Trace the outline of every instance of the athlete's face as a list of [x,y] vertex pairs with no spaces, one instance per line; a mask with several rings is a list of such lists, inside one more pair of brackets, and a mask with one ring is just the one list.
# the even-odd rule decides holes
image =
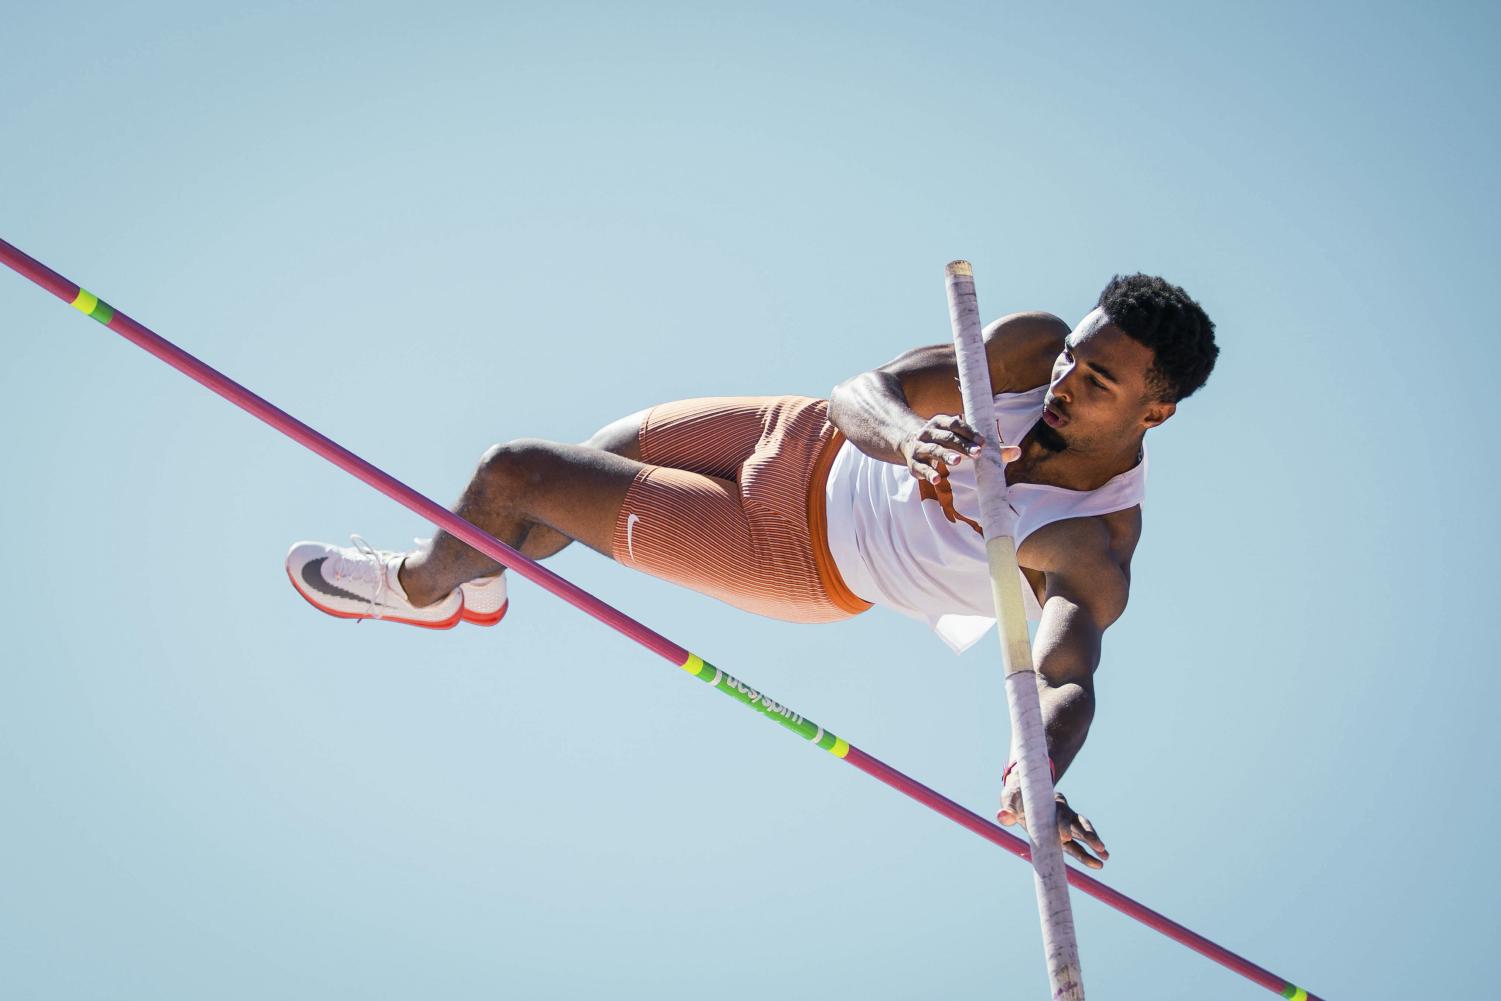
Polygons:
[[1142,432],[1163,422],[1175,411],[1175,404],[1157,401],[1149,391],[1149,373],[1155,358],[1152,350],[1124,333],[1098,308],[1086,316],[1066,338],[1063,349],[1054,363],[1042,420],[1056,435],[1044,435],[1075,451],[1108,451],[1118,448]]

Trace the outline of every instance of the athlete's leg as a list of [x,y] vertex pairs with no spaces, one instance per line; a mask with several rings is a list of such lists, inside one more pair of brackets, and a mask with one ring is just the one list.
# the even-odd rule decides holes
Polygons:
[[[723,480],[735,480],[743,463],[751,456],[764,435],[767,398],[761,397],[691,399],[637,412],[605,426],[583,444],[652,465],[697,473]],[[533,524],[518,549],[532,559],[545,559],[567,546],[572,539],[542,524]]]
[[[656,466],[685,472],[666,502],[690,518],[696,515],[717,519],[722,537],[746,531],[734,478],[763,438],[769,398],[712,398],[668,404],[622,418],[601,429],[582,445],[564,445],[536,440],[514,442],[488,451],[455,512],[535,560],[549,557],[576,540],[612,557],[612,536],[628,491],[640,472]],[[406,559],[399,578],[410,599],[419,606],[443,599],[457,585],[497,572],[499,564],[441,530],[426,547]]]
[[[621,506],[636,475],[645,467],[638,461],[595,447],[525,438],[488,449],[455,509],[455,513],[512,546],[542,557],[562,548],[568,540],[578,540],[609,557],[612,553],[612,537]],[[501,565],[441,529],[427,546],[406,558],[398,578],[411,603],[420,607],[440,600],[461,584],[497,572]],[[530,538],[535,531],[540,535],[534,543]]]
[[[653,454],[643,457],[642,428],[653,407],[621,418],[604,426],[582,445],[630,460],[698,473],[721,479],[733,479],[760,439],[763,429],[762,402],[761,398],[715,398],[667,405],[663,410],[670,415],[653,437]],[[480,568],[457,584],[494,573],[499,565],[440,531],[427,548],[408,559],[402,575],[403,585],[415,573],[421,582],[422,568],[432,559],[455,570]],[[516,541],[487,528],[531,559],[542,560],[556,554],[576,538],[551,526],[545,518],[528,519]],[[466,503],[476,491],[473,482],[455,512],[465,517]],[[433,592],[434,601],[448,592]]]
[[[603,427],[582,444],[588,447],[611,453],[630,460],[640,461],[639,430],[646,410],[619,419]],[[517,547],[523,554],[532,559],[541,560],[556,554],[573,541],[570,537],[540,522],[533,522]]]
[[[509,544],[543,556],[574,539],[629,566],[758,614],[799,622],[833,621],[870,607],[839,582],[823,533],[822,478],[837,451],[823,401],[784,396],[777,398],[684,401],[651,409],[643,419],[625,419],[590,439],[597,447],[524,440],[490,449],[456,511]],[[499,565],[444,532],[427,549],[406,558],[400,570],[400,587],[415,604],[440,602],[459,585],[497,571]],[[728,475],[711,475],[707,469],[726,470]]]

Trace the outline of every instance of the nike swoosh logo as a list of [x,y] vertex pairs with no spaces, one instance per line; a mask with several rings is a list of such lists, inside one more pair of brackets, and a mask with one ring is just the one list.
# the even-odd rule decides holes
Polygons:
[[314,591],[327,596],[341,598],[358,602],[369,603],[368,599],[339,588],[326,581],[321,574],[321,568],[327,558],[321,557],[310,561],[304,565],[301,575],[304,582]]
[[635,560],[632,543],[632,534],[635,523],[640,520],[638,515],[633,513],[628,515],[627,522],[627,543],[628,557],[633,561]]

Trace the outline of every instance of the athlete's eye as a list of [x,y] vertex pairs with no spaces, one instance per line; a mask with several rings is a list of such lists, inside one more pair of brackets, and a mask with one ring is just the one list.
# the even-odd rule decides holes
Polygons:
[[1101,389],[1107,388],[1103,382],[1096,377],[1090,376],[1090,381],[1093,385]]

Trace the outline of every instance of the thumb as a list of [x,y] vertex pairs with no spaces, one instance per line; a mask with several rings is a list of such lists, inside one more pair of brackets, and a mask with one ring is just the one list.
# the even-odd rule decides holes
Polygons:
[[1003,445],[1001,449],[1001,458],[1004,464],[1018,460],[1021,456],[1021,450],[1018,446],[1012,445]]

